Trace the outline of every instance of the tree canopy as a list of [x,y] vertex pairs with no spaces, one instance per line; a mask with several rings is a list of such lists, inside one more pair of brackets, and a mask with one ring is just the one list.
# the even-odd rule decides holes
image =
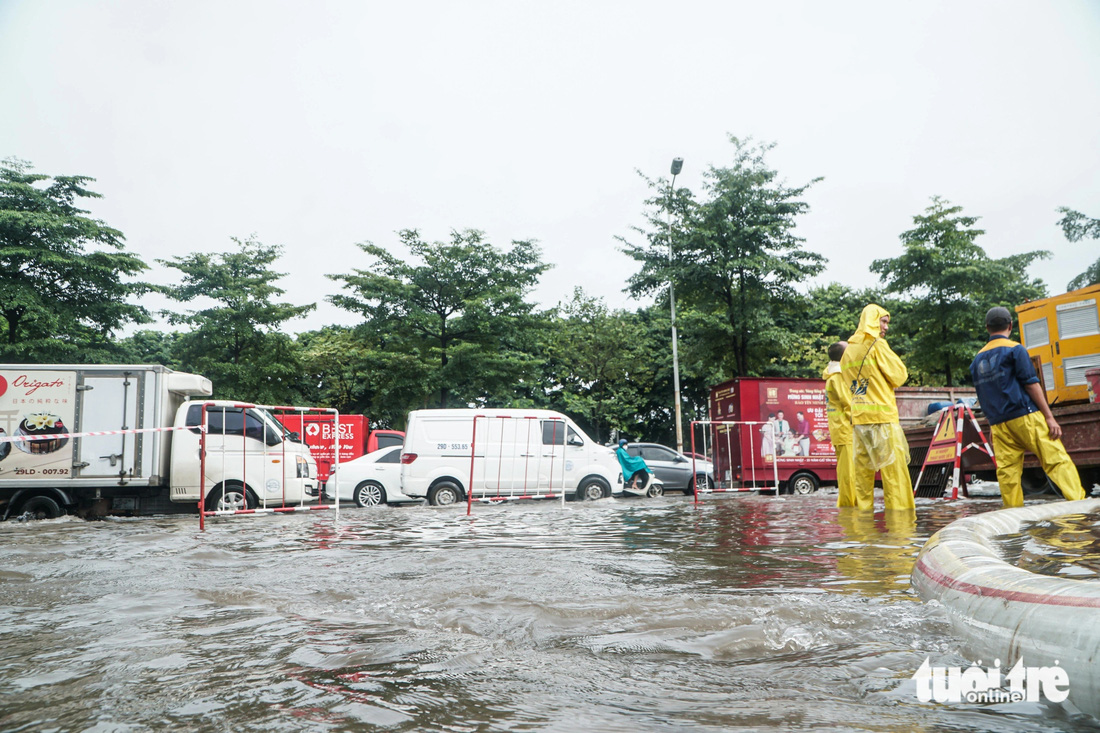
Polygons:
[[[698,202],[688,189],[671,190],[664,180],[648,181],[655,194],[646,202],[649,209],[649,230],[637,230],[647,237],[646,245],[625,244],[624,251],[642,264],[640,272],[629,279],[629,292],[636,297],[655,294],[667,302],[669,282],[673,283],[677,298],[685,313],[690,310],[701,336],[711,345],[709,360],[728,376],[758,375],[783,348],[789,335],[777,327],[778,314],[798,301],[795,286],[822,271],[826,258],[803,248],[804,240],[795,235],[796,217],[809,209],[800,198],[817,179],[801,186],[789,187],[778,180],[778,173],[765,164],[765,155],[774,145],[758,145],[731,137],[734,148],[733,162],[727,167],[709,167],[704,175],[704,198]],[[674,225],[669,243],[669,214]]]
[[364,328],[380,354],[414,356],[424,365],[432,365],[424,386],[432,393],[423,395],[429,405],[442,407],[482,403],[497,397],[530,374],[534,366],[529,355],[517,346],[526,329],[538,326],[533,305],[526,300],[528,293],[548,266],[542,262],[541,253],[534,241],[514,241],[507,251],[488,243],[483,232],[475,230],[453,231],[449,242],[426,242],[416,229],[399,231],[399,244],[412,255],[409,262],[370,242],[358,245],[370,258],[367,267],[345,274],[330,275],[346,292],[328,297],[333,304],[364,316]]
[[[1082,213],[1068,208],[1064,207],[1057,210],[1063,214],[1063,218],[1059,220],[1058,224],[1062,229],[1066,239],[1072,242],[1077,242],[1083,239],[1100,239],[1100,219],[1095,219],[1088,217]],[[1083,272],[1075,277],[1067,285],[1067,290],[1075,290],[1095,284],[1100,284],[1100,257]]]
[[95,180],[86,176],[50,176],[33,172],[27,162],[7,158],[0,166],[0,313],[4,337],[0,345],[0,358],[22,362],[42,362],[111,360],[116,354],[115,332],[127,324],[149,321],[146,309],[130,300],[148,291],[148,285],[131,279],[148,268],[141,259],[125,250],[123,233],[94,218],[78,204],[101,196],[86,187]]
[[[123,248],[123,235],[77,205],[97,197],[83,176],[49,178],[17,160],[0,165],[0,346],[8,360],[158,363],[211,377],[216,396],[260,403],[318,404],[368,416],[373,427],[404,428],[409,409],[446,406],[537,407],[566,411],[597,441],[621,436],[671,443],[675,436],[669,286],[676,295],[683,422],[706,417],[709,387],[735,376],[819,377],[831,342],[850,337],[863,305],[876,301],[893,314],[890,342],[909,367],[911,385],[967,382],[967,364],[984,341],[983,314],[991,305],[1014,305],[1045,295],[1045,286],[1027,272],[1042,250],[992,259],[979,244],[978,218],[937,197],[901,236],[902,254],[871,263],[882,284],[860,291],[841,283],[816,284],[826,260],[797,235],[797,218],[808,209],[803,195],[818,179],[791,187],[765,161],[772,146],[731,138],[733,153],[727,166],[706,168],[699,191],[651,179],[640,243],[619,239],[622,249],[641,265],[625,289],[642,302],[633,310],[616,310],[579,289],[554,309],[539,311],[529,297],[547,267],[534,240],[515,241],[501,249],[478,229],[454,230],[446,241],[427,241],[414,228],[400,231],[392,245],[359,244],[364,256],[349,273],[327,275],[339,285],[327,300],[358,317],[360,322],[293,334],[287,326],[315,307],[282,302],[276,265],[283,249],[251,237],[218,254],[191,253],[158,262],[181,273],[176,283],[155,288],[187,308],[162,312],[174,331],[140,330],[119,341],[116,332],[148,319],[138,297],[154,287],[134,280],[147,266]],[[1098,238],[1100,221],[1063,207],[1060,225],[1070,242]],[[1100,260],[1069,285],[1073,288],[1100,281]]]
[[1046,295],[1046,289],[1041,280],[1028,278],[1026,270],[1034,260],[1049,256],[1048,252],[1036,251],[993,259],[975,241],[984,231],[976,228],[977,217],[964,215],[961,208],[935,196],[924,214],[914,216],[914,227],[900,235],[904,251],[899,257],[874,260],[870,270],[883,276],[886,292],[911,298],[912,306],[906,323],[895,325],[911,333],[913,341],[909,362],[926,372],[942,374],[945,384],[952,387],[959,378],[967,379],[967,367],[986,339],[982,326],[985,312],[994,305],[1010,306]]
[[302,371],[293,339],[279,330],[286,322],[301,317],[315,308],[314,304],[298,306],[273,300],[285,292],[275,284],[284,275],[270,269],[283,249],[279,246],[265,246],[254,237],[244,240],[232,238],[237,250],[218,254],[195,253],[157,262],[182,272],[181,284],[160,287],[169,297],[182,303],[203,303],[208,305],[194,310],[164,313],[170,324],[188,326],[192,329],[180,335],[175,351],[180,362],[210,378],[214,385],[215,397],[244,400],[267,404],[291,404],[301,392]]

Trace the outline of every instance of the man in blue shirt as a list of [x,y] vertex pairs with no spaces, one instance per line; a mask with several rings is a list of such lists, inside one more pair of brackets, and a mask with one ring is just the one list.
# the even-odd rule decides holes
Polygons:
[[1060,440],[1062,432],[1049,407],[1029,355],[1022,345],[1011,340],[1012,316],[1006,308],[994,307],[985,315],[989,341],[973,360],[970,371],[982,410],[991,426],[993,448],[997,464],[997,475],[1004,507],[1024,506],[1021,479],[1025,449],[1037,455],[1044,471],[1068,500],[1084,499],[1085,494],[1076,468]]

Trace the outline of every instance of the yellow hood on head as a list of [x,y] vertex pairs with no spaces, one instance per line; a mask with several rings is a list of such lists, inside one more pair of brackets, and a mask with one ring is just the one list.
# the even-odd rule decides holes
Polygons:
[[862,311],[858,328],[855,332],[849,339],[849,343],[860,343],[866,341],[872,341],[880,337],[881,328],[879,322],[882,317],[889,316],[889,312],[877,304],[868,304]]

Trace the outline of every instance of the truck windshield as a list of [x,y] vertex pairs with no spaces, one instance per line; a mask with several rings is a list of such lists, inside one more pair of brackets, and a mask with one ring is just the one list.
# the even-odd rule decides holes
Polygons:
[[[242,435],[246,438],[264,440],[269,445],[279,444],[282,438],[272,425],[257,411],[251,409],[246,412],[241,408],[235,407],[209,406],[206,411],[207,417],[208,434]],[[202,423],[202,404],[191,404],[188,409],[186,423],[187,427],[198,428]]]

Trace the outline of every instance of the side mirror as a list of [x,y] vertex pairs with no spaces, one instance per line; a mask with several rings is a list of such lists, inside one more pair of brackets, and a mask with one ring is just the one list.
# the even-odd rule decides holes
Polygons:
[[292,442],[301,443],[301,439],[300,434],[296,431],[291,431],[289,434],[289,438]]
[[573,437],[571,436],[568,441],[568,444],[572,446],[583,446],[584,444],[583,440],[578,437]]

